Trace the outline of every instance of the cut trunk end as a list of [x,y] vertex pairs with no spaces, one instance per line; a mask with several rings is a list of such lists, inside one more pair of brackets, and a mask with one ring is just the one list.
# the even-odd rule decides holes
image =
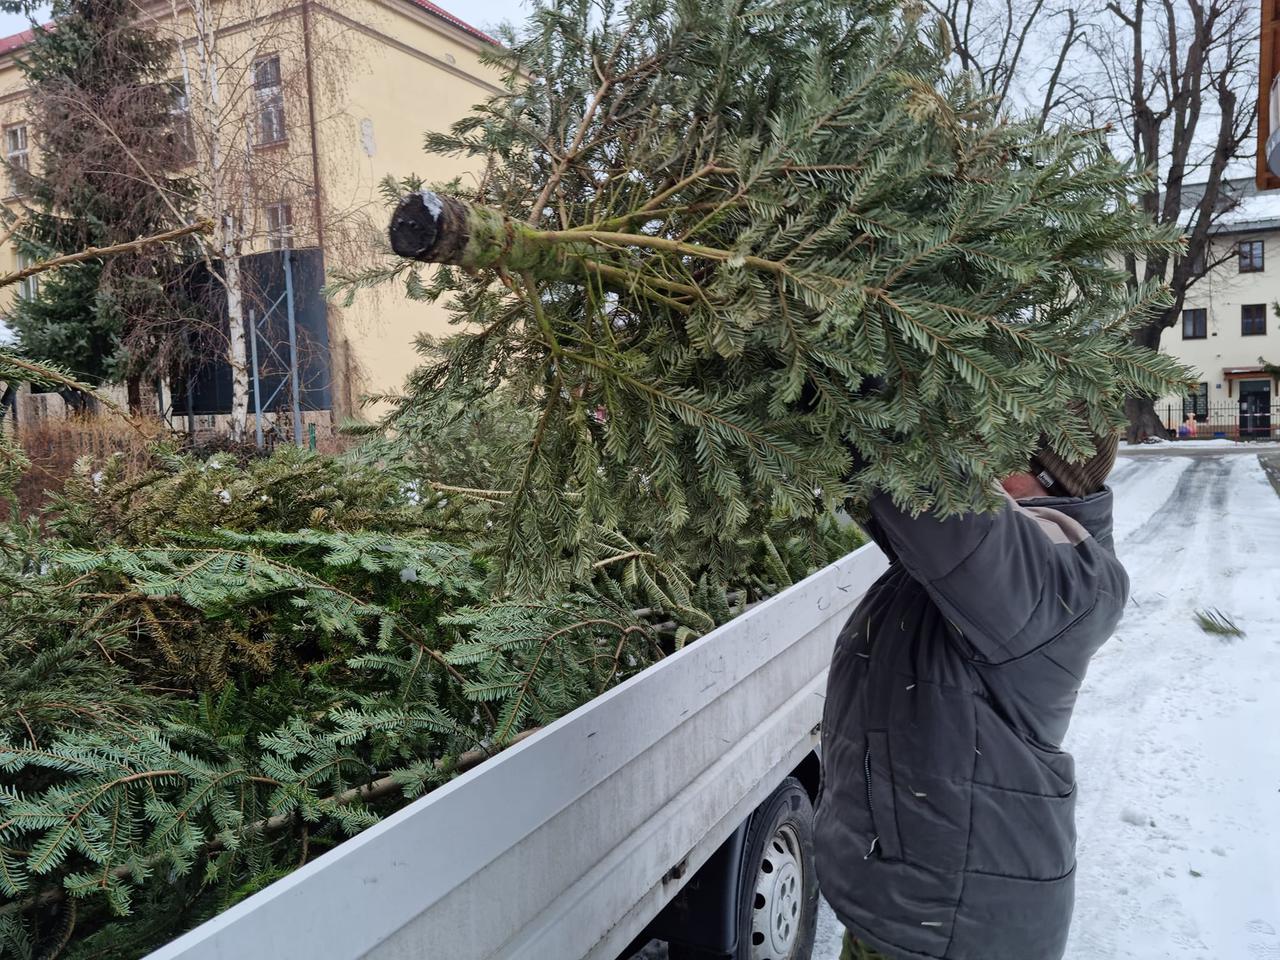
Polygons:
[[543,232],[505,216],[501,211],[423,189],[406,195],[397,206],[389,225],[389,237],[393,251],[400,256],[428,263],[451,265],[473,270],[486,268],[503,269],[514,274],[527,271],[541,281],[580,280],[583,275],[580,259],[595,252],[589,244],[558,237],[554,232]]
[[452,197],[443,196],[424,189],[405,196],[397,207],[391,221],[389,232],[392,249],[399,256],[431,263],[465,265],[463,256],[472,232],[468,226],[470,206]]

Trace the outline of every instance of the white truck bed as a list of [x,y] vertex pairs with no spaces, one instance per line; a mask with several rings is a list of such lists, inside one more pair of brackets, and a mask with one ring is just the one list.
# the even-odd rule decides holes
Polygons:
[[817,743],[826,673],[836,635],[853,607],[887,565],[878,549],[868,545],[704,637],[157,951],[148,960],[254,960],[260,958],[419,960],[614,960],[700,866]]

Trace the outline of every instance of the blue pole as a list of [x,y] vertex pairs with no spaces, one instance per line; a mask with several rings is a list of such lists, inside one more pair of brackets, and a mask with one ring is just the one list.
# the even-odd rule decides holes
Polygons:
[[250,341],[255,413],[255,433],[256,447],[261,450],[264,445],[262,418],[260,372],[258,354],[258,344],[256,310],[251,308],[249,312]]
[[303,447],[305,442],[302,433],[296,326],[295,308],[291,256],[291,250],[285,246],[283,258],[286,288],[287,323],[290,351],[290,368],[292,401],[293,433],[296,446]]

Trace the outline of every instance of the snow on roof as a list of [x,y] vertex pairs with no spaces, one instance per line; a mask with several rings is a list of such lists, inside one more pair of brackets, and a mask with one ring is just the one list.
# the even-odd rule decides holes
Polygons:
[[[1228,178],[1223,181],[1219,198],[1219,212],[1214,215],[1212,231],[1225,233],[1238,233],[1280,229],[1280,190],[1257,191],[1252,177],[1246,178]],[[1181,211],[1177,222],[1184,228],[1189,226],[1201,201],[1206,183],[1188,183],[1183,185],[1181,197]]]
[[1246,228],[1250,225],[1261,225],[1265,223],[1280,222],[1280,189],[1258,193],[1251,196],[1240,197],[1234,206],[1220,215],[1215,223],[1221,228]]
[[[500,45],[497,40],[429,0],[407,0],[409,2],[477,39],[496,46]],[[0,56],[4,55],[23,48],[34,39],[35,34],[33,30],[29,29],[0,39]]]

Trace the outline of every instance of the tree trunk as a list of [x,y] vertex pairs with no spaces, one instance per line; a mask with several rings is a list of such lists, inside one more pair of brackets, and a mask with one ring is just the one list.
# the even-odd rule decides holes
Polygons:
[[1156,413],[1153,399],[1146,397],[1128,397],[1125,402],[1125,413],[1128,420],[1127,438],[1130,443],[1140,443],[1151,437],[1166,438],[1167,429]]
[[143,414],[143,401],[141,377],[137,374],[129,374],[126,378],[127,404],[130,415],[137,416]]
[[72,418],[88,418],[97,413],[97,403],[92,395],[70,388],[62,388],[57,391],[64,401],[68,416]]
[[245,328],[243,310],[243,282],[240,257],[228,250],[224,258],[226,300],[228,320],[228,360],[232,375],[232,395],[230,431],[233,440],[240,441],[246,436],[249,387]]
[[528,270],[542,280],[581,279],[585,270],[576,257],[593,249],[588,244],[563,241],[508,218],[498,211],[449,196],[423,190],[404,196],[392,217],[389,233],[392,249],[398,255],[429,263],[447,264],[473,269],[500,266],[513,274]]
[[[1130,396],[1125,399],[1125,414],[1128,421],[1127,440],[1131,443],[1140,443],[1151,437],[1166,438],[1166,427],[1156,413],[1154,402],[1159,398],[1140,396]],[[1174,311],[1162,311],[1133,333],[1134,344],[1153,350],[1158,350],[1163,331],[1173,325]]]

